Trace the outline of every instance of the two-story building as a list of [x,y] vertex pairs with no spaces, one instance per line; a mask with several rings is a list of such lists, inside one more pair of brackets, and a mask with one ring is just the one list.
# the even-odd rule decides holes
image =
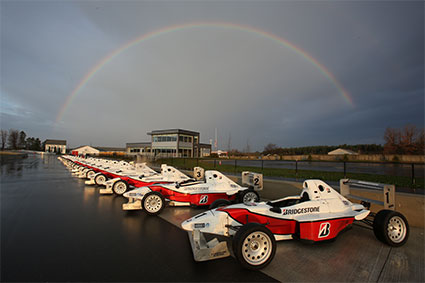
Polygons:
[[199,138],[200,134],[197,132],[187,130],[177,129],[170,129],[166,130],[158,130],[152,131],[148,133],[152,138],[152,150],[155,156],[162,156],[185,157],[198,157],[199,143]]
[[211,145],[200,143],[200,133],[198,132],[180,129],[168,129],[166,130],[155,130],[148,133],[151,137],[151,142],[129,143],[126,144],[126,150],[127,154],[137,154],[155,157],[202,157],[209,156],[211,152]]

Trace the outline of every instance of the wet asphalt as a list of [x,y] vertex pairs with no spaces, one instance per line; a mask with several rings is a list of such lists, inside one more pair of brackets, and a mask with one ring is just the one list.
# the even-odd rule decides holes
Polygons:
[[229,258],[199,263],[194,261],[186,232],[158,217],[147,215],[141,211],[127,213],[120,208],[127,199],[117,196],[99,195],[98,188],[85,186],[84,181],[73,177],[54,155],[29,155],[28,158],[2,164],[0,174],[1,220],[1,282],[22,281],[26,282],[49,281],[108,281],[112,282],[125,281],[177,281],[276,281],[261,272],[249,271],[241,268],[233,258]]

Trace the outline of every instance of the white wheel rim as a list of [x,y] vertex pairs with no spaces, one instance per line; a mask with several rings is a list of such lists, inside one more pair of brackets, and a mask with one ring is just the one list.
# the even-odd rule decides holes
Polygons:
[[126,186],[125,183],[121,182],[117,182],[119,183],[116,183],[114,188],[115,193],[119,194],[123,194],[126,190]]
[[248,192],[244,195],[243,199],[243,203],[250,203],[255,202],[255,201],[257,198],[256,194],[253,192]]
[[265,233],[260,231],[256,231],[248,235],[244,240],[242,248],[242,253],[244,260],[248,263],[252,265],[260,265],[267,261],[271,254],[272,250],[272,242],[269,236]]
[[87,177],[90,178],[96,173],[94,171],[90,171],[89,173],[88,171]]
[[404,221],[401,217],[397,216],[393,216],[389,221],[387,227],[387,234],[390,240],[395,243],[399,243],[403,241],[406,236],[407,228],[406,230],[406,225]]
[[101,175],[97,177],[96,182],[99,184],[103,184],[105,181],[105,177],[102,175]]
[[162,199],[157,195],[151,195],[147,197],[146,198],[144,202],[146,210],[153,213],[157,212],[161,209],[162,205]]

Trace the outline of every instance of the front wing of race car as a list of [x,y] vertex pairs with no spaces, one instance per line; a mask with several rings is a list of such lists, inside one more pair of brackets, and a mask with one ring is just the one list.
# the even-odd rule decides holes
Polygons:
[[124,203],[122,206],[123,211],[124,210],[141,210],[142,208],[142,204],[141,202],[144,196],[148,193],[152,191],[149,187],[141,187],[130,191],[123,194],[123,196],[129,199],[128,203]]

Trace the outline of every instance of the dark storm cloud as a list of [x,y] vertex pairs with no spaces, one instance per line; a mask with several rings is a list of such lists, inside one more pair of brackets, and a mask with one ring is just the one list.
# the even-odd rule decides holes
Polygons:
[[[175,1],[171,2],[97,1],[75,2],[22,2],[2,1],[1,6],[1,128],[20,128],[44,138],[66,138],[72,146],[91,143],[101,145],[122,146],[125,142],[147,140],[146,132],[154,129],[185,128],[200,131],[202,141],[207,142],[214,137],[214,129],[218,128],[219,146],[226,149],[230,132],[232,146],[241,149],[249,143],[252,149],[260,150],[269,142],[284,146],[354,143],[381,143],[385,127],[400,127],[409,123],[423,127],[424,115],[424,11],[422,2],[340,1],[309,2],[249,1],[213,2]],[[317,66],[290,48],[254,33],[216,27],[202,27],[177,31],[153,37],[122,52],[97,71],[70,102],[60,122],[56,124],[56,117],[71,93],[93,67],[114,50],[142,35],[168,26],[201,21],[228,22],[249,26],[275,34],[300,47],[325,66],[351,95],[355,106],[350,106],[336,86]]]

